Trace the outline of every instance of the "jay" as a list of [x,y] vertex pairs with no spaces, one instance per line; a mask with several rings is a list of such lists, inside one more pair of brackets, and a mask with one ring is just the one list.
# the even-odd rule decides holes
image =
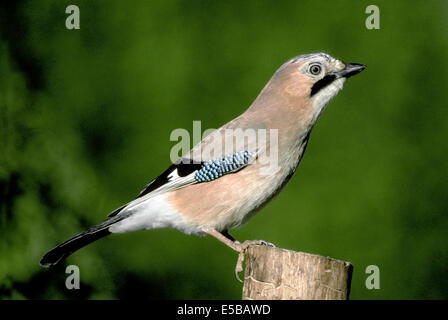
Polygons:
[[324,53],[313,53],[297,56],[284,63],[275,73],[246,111],[206,137],[145,187],[138,197],[109,214],[108,219],[78,234],[49,251],[40,261],[41,266],[49,267],[56,264],[72,253],[92,242],[112,233],[121,233],[144,229],[175,228],[187,234],[211,235],[240,253],[236,273],[241,270],[241,256],[248,245],[256,243],[272,245],[262,240],[252,240],[241,243],[230,236],[229,230],[244,224],[280,192],[293,175],[303,156],[313,127],[328,103],[342,89],[346,79],[364,70],[366,66],[355,63],[344,63]]

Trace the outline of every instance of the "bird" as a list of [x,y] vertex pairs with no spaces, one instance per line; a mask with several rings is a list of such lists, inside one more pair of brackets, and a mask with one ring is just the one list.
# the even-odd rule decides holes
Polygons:
[[113,211],[106,220],[76,235],[57,246],[44,255],[40,262],[43,267],[54,266],[74,252],[93,242],[110,234],[117,234],[139,230],[149,230],[163,228],[174,228],[186,234],[211,235],[240,254],[235,272],[236,278],[241,270],[242,252],[251,244],[274,245],[264,240],[248,240],[240,242],[232,237],[228,231],[244,224],[268,204],[285,186],[294,174],[302,159],[309,141],[311,131],[328,103],[343,87],[346,80],[364,70],[367,66],[357,63],[345,63],[323,52],[297,55],[279,67],[249,107],[240,115],[207,136],[172,164],[160,175],[148,183],[135,199]]

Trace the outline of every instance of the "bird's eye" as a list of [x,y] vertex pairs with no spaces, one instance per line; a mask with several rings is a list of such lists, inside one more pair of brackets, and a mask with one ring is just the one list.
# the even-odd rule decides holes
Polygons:
[[317,75],[321,73],[321,66],[316,64],[314,64],[309,67],[309,72],[313,75]]

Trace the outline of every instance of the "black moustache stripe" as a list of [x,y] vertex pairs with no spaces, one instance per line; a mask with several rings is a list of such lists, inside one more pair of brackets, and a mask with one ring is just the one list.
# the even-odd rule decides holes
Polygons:
[[313,86],[311,90],[311,95],[309,96],[313,96],[314,95],[322,89],[330,84],[335,80],[336,80],[336,76],[331,74],[329,75],[327,75],[323,78],[316,82]]

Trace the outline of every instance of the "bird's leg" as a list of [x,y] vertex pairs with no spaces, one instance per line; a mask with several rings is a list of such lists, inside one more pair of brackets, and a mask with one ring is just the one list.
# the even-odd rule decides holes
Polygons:
[[228,231],[229,230],[225,230],[220,233],[225,236],[227,238],[235,242],[237,240],[231,236]]
[[240,248],[239,247],[240,243],[230,236],[227,231],[221,232],[219,232],[214,229],[210,229],[208,230],[204,230],[205,232],[214,237],[228,246],[234,250],[238,252],[240,252]]
[[244,253],[247,248],[252,245],[264,245],[274,247],[276,246],[271,243],[263,240],[247,240],[242,243],[236,240],[229,234],[227,230],[221,232],[217,232],[219,231],[212,229],[204,230],[205,232],[214,237],[228,246],[239,253],[238,260],[235,269],[235,276],[238,281],[242,283],[243,281],[240,279],[239,274],[243,269]]

